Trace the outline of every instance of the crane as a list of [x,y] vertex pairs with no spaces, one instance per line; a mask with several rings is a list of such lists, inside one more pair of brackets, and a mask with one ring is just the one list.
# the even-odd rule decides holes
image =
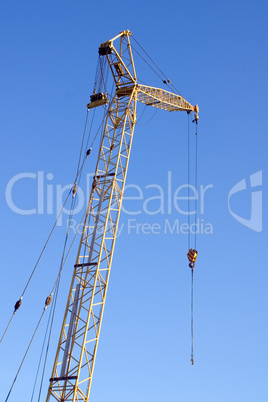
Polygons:
[[137,79],[130,40],[131,32],[127,30],[122,32],[116,37],[101,44],[99,48],[99,57],[107,60],[115,85],[115,92],[110,103],[106,93],[94,91],[90,102],[87,106],[89,110],[96,107],[109,104],[101,141],[95,173],[93,180],[74,269],[69,293],[48,390],[46,402],[54,400],[59,402],[68,401],[88,401],[89,397],[101,326],[117,231],[125,184],[136,118],[136,109],[137,101],[164,110],[194,112],[196,121],[198,117],[198,106],[193,106],[181,96],[161,89],[143,85],[137,83]]

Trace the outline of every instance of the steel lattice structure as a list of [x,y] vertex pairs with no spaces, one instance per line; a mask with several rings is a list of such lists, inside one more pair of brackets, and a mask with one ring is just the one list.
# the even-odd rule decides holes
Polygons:
[[[182,110],[198,112],[197,107],[193,107],[181,97],[161,89],[138,85],[132,54],[130,40],[131,32],[123,31],[115,38],[102,44],[99,49],[100,57],[106,57],[116,85],[115,93],[109,108],[105,124],[94,178],[75,265],[62,327],[46,401],[88,401],[102,320],[118,224],[136,119],[136,105],[138,101],[166,110]],[[100,97],[87,106],[107,103]],[[119,46],[117,51],[113,44],[115,39],[119,39]]]

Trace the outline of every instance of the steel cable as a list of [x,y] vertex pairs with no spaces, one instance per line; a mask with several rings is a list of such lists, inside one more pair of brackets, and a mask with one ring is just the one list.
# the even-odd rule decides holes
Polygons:
[[[136,37],[132,36],[134,40],[137,44],[142,50],[162,75],[162,77],[156,72],[154,68],[150,65],[132,45],[132,47],[136,52],[144,61],[154,72],[162,81],[166,85],[171,89],[176,91],[175,92],[181,96],[182,96],[181,94],[164,73],[159,67],[145,50],[135,38]],[[162,78],[163,77],[167,80],[162,80],[164,79]]]
[[35,329],[34,333],[29,343],[26,351],[23,358],[18,370],[16,374],[10,389],[6,398],[5,401],[6,402],[8,401],[10,395],[16,381],[19,373],[21,369],[27,355],[34,338],[36,334],[38,328],[40,324],[44,314],[45,310],[44,308],[43,311],[41,315],[37,325]]

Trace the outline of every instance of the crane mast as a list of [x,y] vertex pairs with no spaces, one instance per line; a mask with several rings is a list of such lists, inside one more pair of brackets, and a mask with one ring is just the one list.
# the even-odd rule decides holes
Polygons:
[[[130,41],[131,32],[123,31],[116,37],[102,44],[99,49],[99,57],[106,57],[116,86],[115,94],[109,106],[102,137],[97,163],[76,260],[54,364],[49,386],[46,402],[54,400],[59,402],[68,401],[88,401],[91,385],[103,314],[119,219],[136,118],[136,107],[137,101],[166,110],[182,110],[198,112],[198,106],[192,106],[180,96],[160,89],[137,84],[137,79],[133,59]],[[92,94],[88,108],[108,103],[107,97],[103,94]],[[113,42],[119,38],[118,51],[114,46]]]

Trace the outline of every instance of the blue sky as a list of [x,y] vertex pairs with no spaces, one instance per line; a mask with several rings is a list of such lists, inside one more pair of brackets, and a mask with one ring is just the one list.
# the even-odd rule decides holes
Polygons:
[[[204,187],[210,186],[205,195],[203,211],[197,211],[200,222],[212,225],[213,233],[201,233],[197,238],[198,258],[195,272],[195,366],[190,365],[190,273],[187,264],[187,235],[163,230],[167,221],[172,225],[186,221],[172,202],[172,211],[168,211],[168,177],[172,178],[172,198],[179,186],[187,183],[187,116],[182,113],[156,112],[139,106],[127,182],[139,187],[144,195],[142,200],[126,200],[124,206],[129,211],[142,211],[138,215],[121,214],[122,232],[116,243],[113,264],[96,364],[90,401],[168,402],[249,402],[267,399],[267,265],[266,261],[267,229],[266,197],[267,145],[267,4],[263,1],[188,2],[172,1],[100,2],[78,1],[19,2],[13,0],[0,3],[1,83],[1,179],[0,184],[1,206],[2,257],[0,327],[2,333],[55,220],[56,187],[72,183],[75,174],[86,113],[86,106],[93,89],[99,44],[128,28],[189,102],[200,106],[200,118],[198,142],[198,183]],[[5,400],[44,303],[58,272],[66,225],[64,220],[62,227],[58,227],[6,336],[0,347],[0,401]],[[13,212],[4,194],[14,175],[25,173],[44,175],[44,195],[50,185],[53,192],[54,211],[49,214],[44,200],[45,213],[24,215]],[[45,326],[45,318],[8,401],[30,400]],[[76,253],[74,249],[64,270],[44,386],[44,400]],[[37,180],[25,179],[17,183],[12,194],[14,203],[22,209],[37,208]],[[150,215],[145,211],[144,202],[153,212],[158,208],[157,201],[148,203],[149,198],[157,195],[156,186],[164,188],[164,212]],[[147,85],[162,86],[161,81],[149,74],[140,60],[135,58],[138,77],[145,77]],[[137,233],[137,224],[160,224],[160,234]],[[96,149],[88,163],[80,186],[86,186],[86,174],[95,170]],[[228,196],[232,188],[243,180],[247,187],[230,198],[231,214],[228,208]],[[253,195],[254,190],[263,200],[263,208]],[[252,175],[257,172],[258,186],[251,188],[250,184],[257,183]],[[129,187],[125,195],[135,195],[134,190]],[[240,218],[248,219],[247,228]]]

